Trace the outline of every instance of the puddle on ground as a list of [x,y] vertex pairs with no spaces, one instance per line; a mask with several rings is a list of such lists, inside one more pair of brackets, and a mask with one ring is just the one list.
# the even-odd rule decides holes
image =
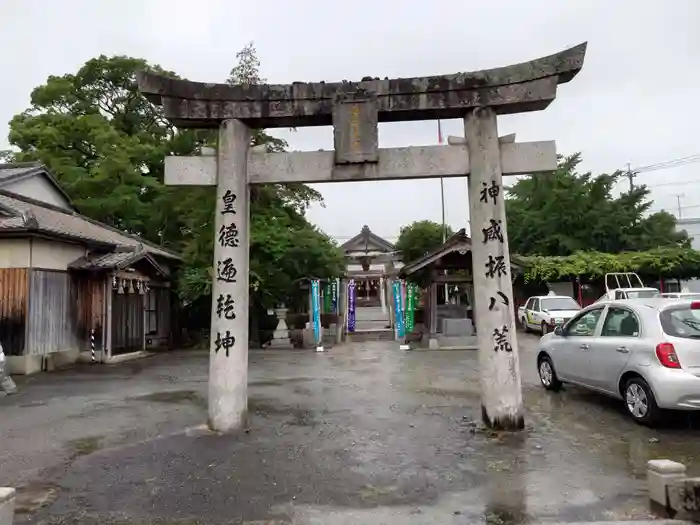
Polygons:
[[526,523],[532,520],[532,517],[525,512],[524,503],[522,507],[497,504],[487,505],[484,514],[484,520],[487,525],[518,525]]
[[30,514],[35,512],[41,508],[49,505],[57,499],[60,487],[54,484],[41,482],[27,484],[16,489],[15,510],[16,514]]
[[201,397],[197,392],[190,390],[181,390],[177,391],[170,391],[156,392],[149,394],[127,398],[127,401],[131,400],[162,403],[171,403],[176,404],[189,402],[206,407],[206,400]]
[[476,390],[465,390],[431,387],[425,387],[416,390],[416,392],[431,395],[446,397],[451,397],[471,399],[475,398],[479,399],[481,395],[480,391]]
[[283,386],[289,383],[306,382],[314,380],[316,378],[306,377],[288,377],[286,378],[278,378],[274,379],[257,381],[253,381],[249,382],[249,386],[252,387],[281,386]]
[[49,405],[47,401],[33,401],[35,402],[31,402],[23,403],[18,405],[19,408],[32,408],[45,406]]
[[71,452],[71,456],[75,458],[88,455],[94,453],[102,448],[101,439],[102,441],[102,436],[92,436],[73,440],[66,443],[67,448],[69,448]]
[[268,401],[249,399],[248,404],[248,412],[256,414],[264,417],[273,416],[287,416],[291,418],[286,424],[297,426],[314,426],[319,423],[315,418],[318,413],[307,408],[296,406],[284,406],[276,405]]

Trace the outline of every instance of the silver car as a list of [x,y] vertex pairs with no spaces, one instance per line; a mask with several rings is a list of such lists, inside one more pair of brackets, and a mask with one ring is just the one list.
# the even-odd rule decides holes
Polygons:
[[700,301],[649,298],[596,303],[584,309],[563,326],[557,326],[554,332],[541,338],[537,362],[542,385],[549,390],[559,390],[564,383],[571,383],[622,399],[629,414],[639,423],[652,424],[658,419],[661,409],[700,410]]

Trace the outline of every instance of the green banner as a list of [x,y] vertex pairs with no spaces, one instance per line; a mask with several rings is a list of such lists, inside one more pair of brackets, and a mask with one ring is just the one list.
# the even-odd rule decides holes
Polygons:
[[323,293],[323,313],[332,313],[332,287],[330,283],[324,284]]
[[406,320],[405,327],[405,333],[410,334],[414,329],[415,324],[414,319],[415,304],[416,300],[417,290],[416,285],[412,283],[407,283],[406,288],[406,307],[405,316]]

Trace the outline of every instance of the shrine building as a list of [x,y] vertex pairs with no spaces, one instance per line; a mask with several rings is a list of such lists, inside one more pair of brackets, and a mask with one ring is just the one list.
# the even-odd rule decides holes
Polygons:
[[386,278],[394,276],[399,269],[403,267],[400,255],[393,244],[375,234],[365,224],[360,233],[341,245],[346,258],[346,279],[354,279],[356,284],[356,298],[358,306],[379,306],[381,299],[381,288],[384,284]]

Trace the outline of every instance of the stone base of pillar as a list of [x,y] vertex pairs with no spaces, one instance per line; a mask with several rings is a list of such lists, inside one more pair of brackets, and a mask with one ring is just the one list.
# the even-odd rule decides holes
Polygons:
[[290,338],[278,338],[275,332],[274,338],[270,341],[269,348],[292,348],[293,346]]
[[0,525],[12,525],[14,516],[15,504],[15,489],[7,487],[0,487]]
[[665,509],[671,507],[671,503],[669,500],[669,492],[668,488],[676,482],[684,479],[686,474],[686,466],[680,463],[665,459],[656,459],[647,461],[647,486],[650,500]]
[[435,350],[439,349],[439,343],[437,338],[435,338],[431,337],[428,342],[428,346],[430,350]]

